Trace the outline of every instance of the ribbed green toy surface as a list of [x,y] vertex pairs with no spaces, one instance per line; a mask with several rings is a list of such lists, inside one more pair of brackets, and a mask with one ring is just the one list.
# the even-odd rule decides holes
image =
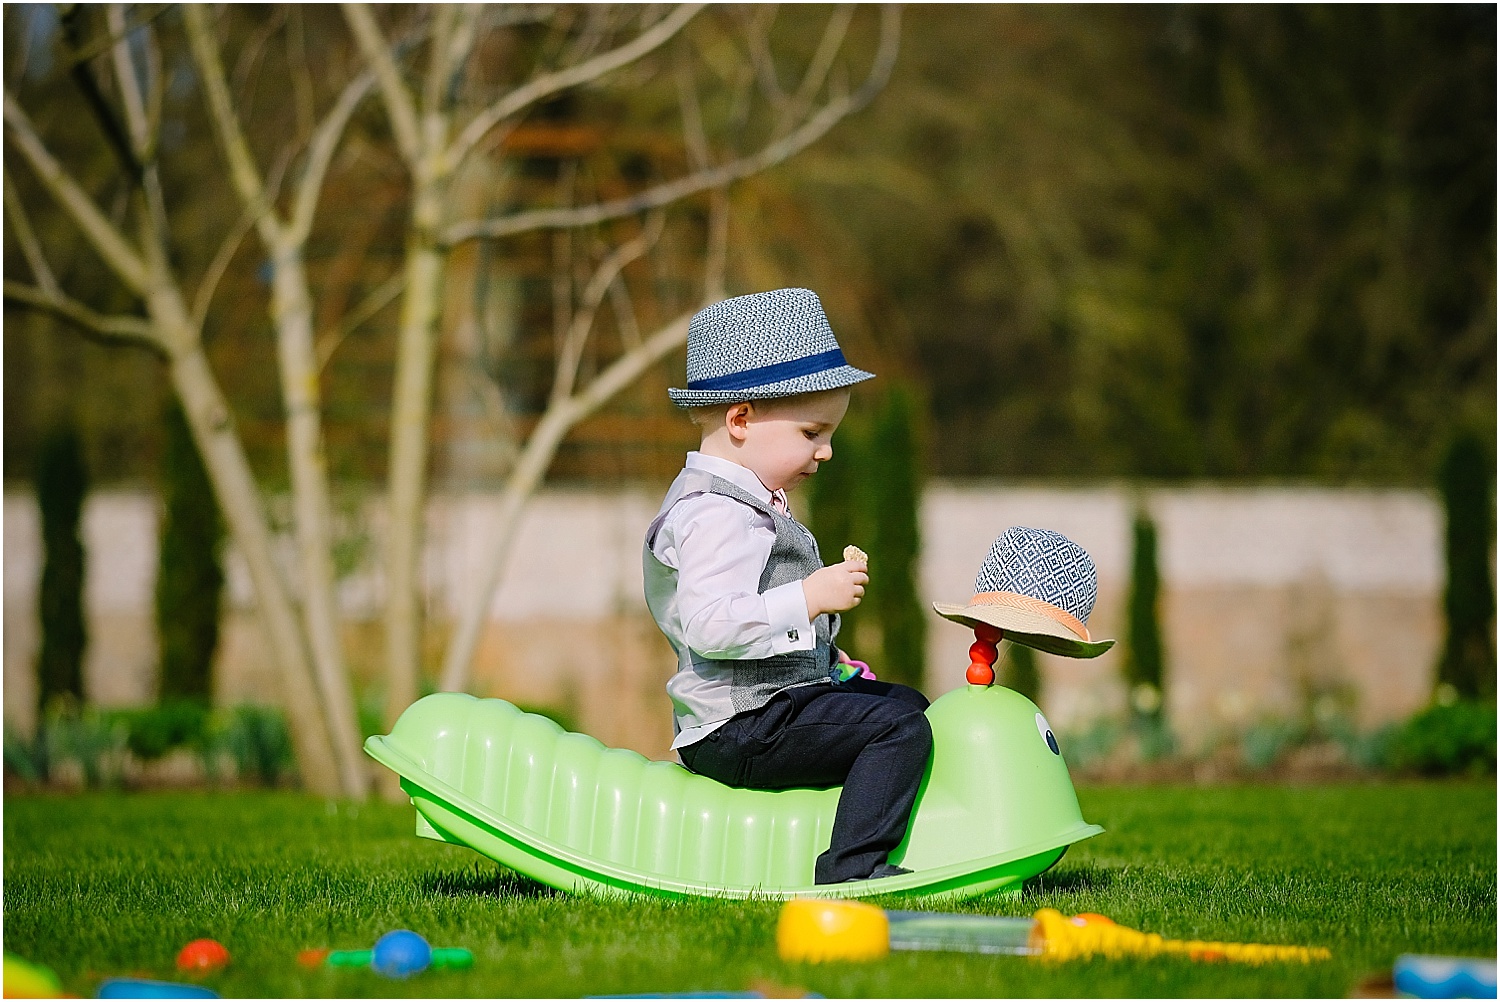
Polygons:
[[572,890],[612,888],[674,895],[695,894],[789,896],[797,892],[847,896],[892,892],[969,893],[1011,886],[1053,864],[1068,844],[1102,830],[1084,823],[1063,760],[1047,743],[1045,722],[1029,700],[1004,688],[968,687],[948,694],[928,709],[936,746],[906,841],[890,859],[918,872],[905,876],[830,887],[813,885],[814,859],[828,847],[839,789],[764,791],[734,789],[691,773],[675,763],[649,761],[635,752],[611,748],[502,701],[448,693],[424,697],[402,714],[390,736],[369,738],[366,751],[399,774],[419,813],[419,834],[468,846],[545,883]]

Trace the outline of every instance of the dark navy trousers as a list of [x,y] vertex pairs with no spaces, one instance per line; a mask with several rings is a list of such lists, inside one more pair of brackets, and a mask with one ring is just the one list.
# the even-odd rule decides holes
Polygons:
[[918,690],[898,684],[855,678],[841,684],[821,683],[780,691],[764,707],[735,716],[703,740],[678,750],[685,765],[692,771],[735,787],[769,790],[843,785],[828,850],[817,858],[814,880],[821,884],[868,878],[904,837],[932,746],[931,730],[924,712],[929,702]]

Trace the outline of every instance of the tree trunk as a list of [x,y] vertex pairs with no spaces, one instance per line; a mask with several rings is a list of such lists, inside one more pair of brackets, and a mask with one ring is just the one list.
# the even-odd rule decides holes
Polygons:
[[429,239],[435,231],[443,195],[429,182],[414,193],[413,228],[406,254],[406,280],[398,342],[397,367],[391,414],[388,519],[386,536],[385,619],[387,654],[387,696],[386,723],[391,724],[416,699],[421,660],[420,561],[424,530],[431,402],[438,326],[446,268],[445,252]]
[[273,274],[273,306],[287,427],[287,445],[295,518],[295,534],[301,572],[303,620],[344,794],[362,798],[369,787],[352,691],[344,660],[335,591],[330,510],[330,491],[321,434],[320,392],[310,302],[304,264],[299,247],[278,247]]
[[148,310],[169,349],[171,378],[235,542],[247,562],[262,619],[283,682],[282,703],[286,711],[304,785],[313,792],[332,797],[340,792],[339,771],[293,604],[274,562],[271,537],[260,504],[258,488],[233,425],[232,414],[203,352],[200,341],[175,286],[159,280],[146,298]]

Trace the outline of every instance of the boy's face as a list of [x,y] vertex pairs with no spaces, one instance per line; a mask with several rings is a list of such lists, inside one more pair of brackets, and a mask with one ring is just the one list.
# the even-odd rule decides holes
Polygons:
[[769,490],[792,489],[816,472],[819,464],[833,458],[831,438],[846,413],[850,394],[842,389],[733,407],[726,415],[731,437],[735,440],[737,461],[754,472]]

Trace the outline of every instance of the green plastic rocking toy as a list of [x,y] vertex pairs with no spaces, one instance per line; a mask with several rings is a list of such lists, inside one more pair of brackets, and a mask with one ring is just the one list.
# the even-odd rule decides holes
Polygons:
[[903,892],[963,896],[1010,888],[1054,865],[1070,844],[1103,831],[1083,821],[1070,778],[1044,717],[1026,697],[1000,686],[969,685],[939,698],[928,710],[935,747],[906,839],[889,858],[913,874],[837,885],[813,885],[814,860],[828,845],[839,789],[766,791],[733,789],[668,762],[653,762],[632,751],[607,748],[589,736],[564,731],[546,717],[525,713],[505,701],[444,692],[423,698],[403,713],[390,735],[369,737],[365,751],[398,775],[417,812],[418,835],[462,845],[550,886],[564,890],[615,889],[660,895],[786,898],[812,894],[841,897]]
[[895,893],[964,897],[992,891],[1019,893],[1023,882],[1053,866],[1071,844],[1104,831],[1084,820],[1056,739],[1041,711],[1023,695],[992,683],[1001,633],[1016,642],[1073,657],[1097,657],[1113,641],[1091,641],[1082,620],[1034,596],[988,589],[963,606],[934,606],[941,615],[976,629],[967,685],[940,697],[927,710],[935,744],[905,839],[888,859],[913,873],[833,885],[813,884],[815,859],[828,847],[840,789],[751,790],[731,788],[672,763],[648,760],[634,751],[607,748],[590,736],[566,732],[546,717],[524,713],[508,702],[454,693],[431,694],[406,709],[389,735],[369,737],[364,749],[397,774],[417,811],[417,835],[468,847],[544,884],[566,891],[626,891],[673,897],[698,895],[734,898],[857,897]]

